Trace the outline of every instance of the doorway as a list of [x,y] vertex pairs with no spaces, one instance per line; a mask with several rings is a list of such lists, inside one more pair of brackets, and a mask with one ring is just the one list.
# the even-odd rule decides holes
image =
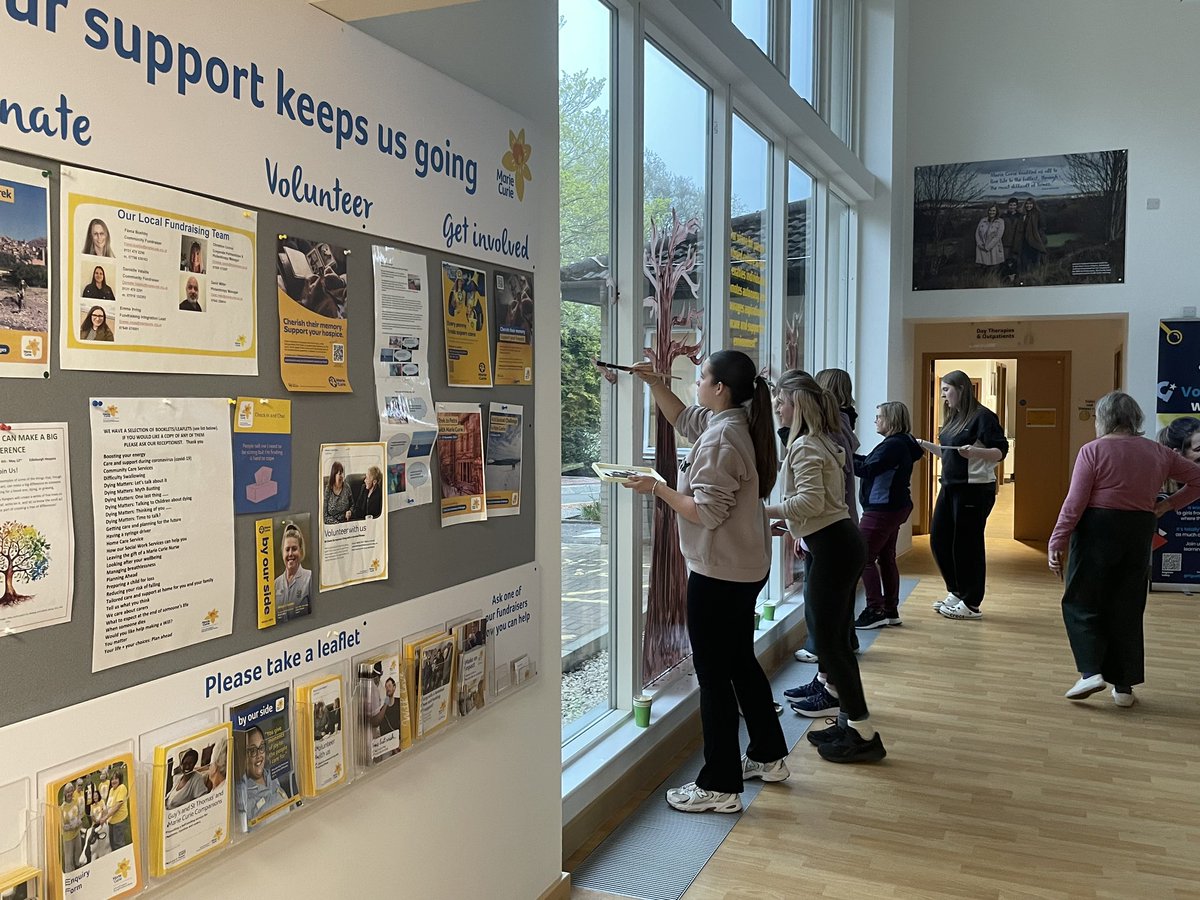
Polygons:
[[[1068,484],[1070,435],[1069,411],[1071,354],[1067,352],[1024,351],[998,357],[994,354],[973,352],[923,354],[921,367],[923,407],[917,418],[921,434],[934,440],[941,423],[940,380],[943,375],[958,368],[968,374],[980,402],[996,413],[1010,442],[1010,453],[997,469],[998,491],[1012,491],[1012,538],[1022,541],[1045,542],[1053,529]],[[921,473],[922,511],[914,526],[914,533],[928,533],[941,462],[929,458]]]

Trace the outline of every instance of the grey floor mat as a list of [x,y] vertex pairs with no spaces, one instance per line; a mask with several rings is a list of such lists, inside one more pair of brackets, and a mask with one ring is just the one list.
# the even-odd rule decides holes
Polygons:
[[[645,900],[679,900],[740,819],[740,814],[684,814],[671,809],[662,797],[667,787],[691,781],[702,764],[702,750],[698,750],[658,786],[571,874],[572,884],[581,888]],[[783,689],[812,680],[817,666],[790,661],[771,676],[774,694],[781,702]],[[781,722],[789,749],[796,745],[813,722],[824,728],[823,719],[809,719],[785,710]],[[866,653],[884,628],[858,632],[861,653]],[[759,780],[747,782],[741,799],[748,808],[764,785]],[[902,604],[917,584],[917,579],[901,579]],[[748,741],[744,721],[741,728],[742,747]],[[858,610],[864,605],[860,596]]]

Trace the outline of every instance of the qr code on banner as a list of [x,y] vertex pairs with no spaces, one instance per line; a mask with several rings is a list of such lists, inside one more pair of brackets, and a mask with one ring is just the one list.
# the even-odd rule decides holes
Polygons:
[[335,363],[344,363],[345,359],[345,351],[344,344],[340,343],[332,343],[332,361]]
[[1169,573],[1180,572],[1182,567],[1182,553],[1163,553],[1161,566],[1163,573]]

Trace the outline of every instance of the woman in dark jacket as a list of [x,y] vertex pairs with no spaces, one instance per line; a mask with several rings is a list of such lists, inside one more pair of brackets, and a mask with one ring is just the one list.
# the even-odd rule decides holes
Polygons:
[[913,465],[923,454],[923,450],[911,434],[911,418],[908,408],[902,402],[886,402],[877,407],[875,426],[884,439],[868,456],[854,455],[854,472],[861,479],[860,500],[863,508],[860,529],[867,546],[867,560],[862,579],[866,594],[867,606],[854,623],[857,629],[872,629],[887,625],[896,626],[903,624],[898,612],[899,594],[899,572],[896,560],[896,545],[899,531],[912,512],[910,484]]

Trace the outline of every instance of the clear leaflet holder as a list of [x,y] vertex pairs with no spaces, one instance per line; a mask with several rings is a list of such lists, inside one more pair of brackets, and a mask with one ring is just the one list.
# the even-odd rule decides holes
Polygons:
[[32,811],[37,807],[31,804],[29,778],[23,778],[0,786],[0,896],[18,898],[41,898],[43,885],[39,837],[40,815]]

